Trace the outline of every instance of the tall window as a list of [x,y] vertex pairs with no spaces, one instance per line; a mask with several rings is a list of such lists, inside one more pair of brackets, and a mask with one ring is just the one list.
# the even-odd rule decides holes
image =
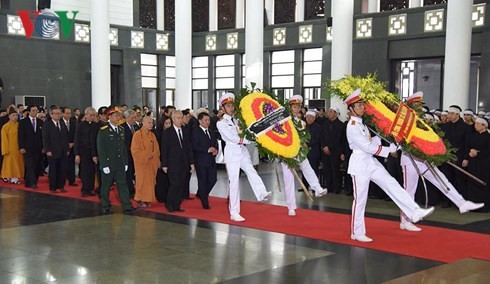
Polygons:
[[222,0],[218,1],[218,28],[219,30],[224,29],[234,29],[236,25],[235,26],[236,8],[236,0]]
[[321,19],[325,17],[325,0],[306,0],[305,3],[305,20],[308,20]]
[[139,0],[139,11],[140,17],[139,15],[140,27],[143,28],[156,29],[156,0]]
[[193,0],[192,3],[192,21],[193,31],[196,32],[208,31],[209,29],[209,0]]
[[285,100],[290,98],[293,94],[295,72],[294,65],[295,56],[294,55],[294,50],[288,50],[284,51],[278,51],[272,52],[271,65],[271,88],[273,92],[277,95],[280,100]]
[[295,21],[295,13],[296,1],[286,0],[274,0],[274,23],[277,24],[293,22]]
[[321,95],[321,90],[322,58],[323,52],[322,48],[315,48],[311,49],[305,49],[303,55],[303,88],[304,104],[309,106],[309,99],[320,99]]
[[175,31],[175,1],[173,0],[169,0],[171,1],[164,1],[164,24],[165,30],[170,31]]
[[[175,56],[166,56],[166,68],[165,66],[166,72],[166,104],[169,105],[174,105],[175,97]],[[167,1],[165,2],[169,2],[171,1]]]
[[380,11],[387,11],[403,9],[409,8],[409,0],[381,0],[380,3]]
[[192,60],[192,87],[193,91],[192,104],[192,108],[195,110],[201,107],[209,107],[208,96],[208,56],[203,56],[201,57],[194,57]]
[[157,108],[157,101],[158,79],[158,60],[157,55],[153,54],[143,54],[143,52],[140,56],[141,66],[141,70],[142,96],[142,101],[144,105],[148,105],[154,112]]
[[218,101],[220,96],[225,93],[231,91],[235,90],[235,68],[234,55],[232,54],[230,55],[222,55],[216,56],[215,78],[216,96],[216,101]]

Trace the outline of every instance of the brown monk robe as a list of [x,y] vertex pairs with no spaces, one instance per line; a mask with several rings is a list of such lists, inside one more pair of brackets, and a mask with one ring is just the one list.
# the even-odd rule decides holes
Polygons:
[[157,171],[160,166],[160,152],[159,145],[155,136],[151,130],[153,127],[153,120],[150,116],[143,119],[143,127],[134,133],[131,145],[131,152],[133,157],[135,169],[135,178],[136,182],[135,187],[135,199],[140,207],[149,207],[151,203],[156,201],[155,192],[155,187]]

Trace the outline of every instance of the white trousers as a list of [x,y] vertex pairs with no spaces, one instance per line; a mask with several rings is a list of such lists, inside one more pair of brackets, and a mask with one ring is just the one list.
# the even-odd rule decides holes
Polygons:
[[[420,172],[427,181],[431,182],[435,186],[457,206],[460,207],[465,201],[465,200],[452,184],[449,181],[446,177],[437,167],[432,167],[439,176],[444,183],[448,186],[450,190],[448,192],[445,188],[428,168],[426,164],[414,160]],[[407,192],[413,200],[415,195],[417,188],[419,177],[417,170],[414,165],[407,164],[402,166],[404,177],[404,186]],[[407,216],[401,212],[401,223],[411,222]]]
[[376,161],[374,169],[366,169],[367,175],[352,175],[354,191],[354,199],[352,208],[351,231],[353,235],[365,235],[366,233],[364,216],[367,200],[370,180],[372,181],[380,187],[395,203],[407,216],[412,216],[416,209],[420,208],[403,188],[399,184],[386,170],[380,163]]
[[244,156],[240,161],[226,162],[226,168],[229,180],[229,208],[230,214],[240,213],[240,201],[239,178],[240,168],[246,173],[248,180],[257,199],[257,200],[261,200],[267,193],[266,188],[262,180],[253,166],[249,156]]
[[[297,208],[296,204],[295,181],[294,176],[290,168],[285,163],[281,163],[282,170],[283,174],[284,188],[284,192],[287,206],[289,210],[293,210]],[[303,160],[299,165],[303,175],[310,185],[313,190],[321,190],[322,188],[320,184],[317,176],[307,159]]]

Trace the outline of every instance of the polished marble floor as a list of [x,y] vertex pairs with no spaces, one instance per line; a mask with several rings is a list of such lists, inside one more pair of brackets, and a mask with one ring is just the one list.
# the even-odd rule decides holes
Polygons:
[[[408,283],[422,283],[424,278],[402,278],[428,271],[436,271],[431,283],[438,279],[437,271],[446,271],[443,263],[351,246],[217,223],[141,211],[132,216],[122,215],[119,208],[114,215],[101,216],[98,204],[86,201],[2,188],[0,192],[0,283],[239,283],[377,283],[402,279],[412,279]],[[438,208],[425,224],[490,234],[490,214],[469,213],[462,215],[454,207],[445,209]],[[352,197],[334,193],[311,203],[301,193],[297,193],[299,207],[349,214]],[[382,200],[368,200],[367,216],[392,220],[398,219],[398,209],[390,202]],[[275,192],[272,203],[284,206],[284,196],[278,190],[274,167],[270,165],[261,166],[259,171],[267,187]],[[218,196],[226,196],[226,173],[220,169],[218,183],[212,194]],[[244,200],[255,200],[244,175],[241,179]],[[477,278],[470,278],[463,283],[479,283],[489,275],[482,274]],[[190,184],[195,188],[195,177]]]

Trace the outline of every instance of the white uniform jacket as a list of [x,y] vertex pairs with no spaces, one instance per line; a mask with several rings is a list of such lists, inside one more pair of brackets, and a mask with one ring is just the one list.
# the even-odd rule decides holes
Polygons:
[[239,129],[238,122],[231,116],[227,114],[224,114],[222,119],[217,122],[217,128],[221,135],[222,139],[226,144],[224,151],[224,159],[225,163],[233,162],[237,162],[241,161],[245,157],[251,157],[247,149],[243,144],[248,144],[251,142],[244,138],[239,138]]
[[381,146],[381,142],[380,138],[376,136],[371,138],[369,130],[362,122],[362,118],[352,116],[348,123],[346,133],[349,146],[352,150],[352,154],[349,161],[348,173],[352,175],[370,175],[372,170],[380,163],[372,156],[375,155],[383,157],[387,157],[389,153],[389,147]]

